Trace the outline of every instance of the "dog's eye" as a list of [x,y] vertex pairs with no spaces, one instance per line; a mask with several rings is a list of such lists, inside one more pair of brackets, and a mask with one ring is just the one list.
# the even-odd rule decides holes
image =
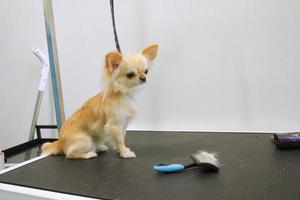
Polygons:
[[129,78],[133,78],[135,75],[135,73],[133,72],[129,72],[131,73],[127,73],[127,77]]
[[143,73],[147,74],[148,73],[148,69]]

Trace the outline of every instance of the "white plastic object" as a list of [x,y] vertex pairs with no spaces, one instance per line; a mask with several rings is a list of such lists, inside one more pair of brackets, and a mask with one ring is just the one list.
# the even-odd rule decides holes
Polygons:
[[42,68],[40,76],[39,91],[40,91],[44,92],[45,90],[46,84],[48,79],[49,69],[49,61],[47,57],[45,55],[38,47],[34,45],[31,50],[34,55],[39,59],[42,65]]
[[16,163],[7,163],[9,164],[5,164],[5,168],[8,168],[16,165]]
[[0,151],[0,170],[6,169],[5,168],[5,163],[4,156],[4,152],[1,151],[1,148]]

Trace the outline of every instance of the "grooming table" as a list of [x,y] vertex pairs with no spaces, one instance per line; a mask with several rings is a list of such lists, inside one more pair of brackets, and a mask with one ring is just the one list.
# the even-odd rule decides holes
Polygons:
[[[275,200],[293,200],[300,199],[300,150],[278,150],[271,142],[271,134],[205,133],[168,132],[128,132],[127,137],[127,144],[138,156],[134,159],[121,159],[115,151],[110,150],[104,153],[100,153],[97,158],[89,160],[70,160],[60,156],[37,157],[36,161],[9,171],[0,175],[0,196],[13,194],[7,187],[17,188],[23,190],[31,190],[35,195],[35,199],[47,199],[44,193],[60,194],[60,197],[52,197],[52,199],[74,199],[65,194],[76,195],[77,199],[86,199],[83,197],[102,199],[141,200],[160,199],[187,200],[191,199],[232,200],[236,199],[251,200],[262,200],[266,199]],[[217,152],[222,165],[218,173],[205,173],[196,168],[177,173],[167,174],[159,174],[152,169],[153,165],[159,163],[191,163],[190,155],[200,149]]]

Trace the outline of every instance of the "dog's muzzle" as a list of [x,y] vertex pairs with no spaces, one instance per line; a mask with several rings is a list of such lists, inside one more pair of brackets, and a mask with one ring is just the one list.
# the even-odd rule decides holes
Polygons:
[[145,82],[146,82],[146,76],[143,75],[139,77],[140,81]]

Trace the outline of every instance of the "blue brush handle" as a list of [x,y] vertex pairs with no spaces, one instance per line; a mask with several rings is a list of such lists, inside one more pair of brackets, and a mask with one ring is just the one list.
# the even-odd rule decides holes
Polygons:
[[159,172],[176,172],[180,171],[184,169],[184,165],[180,164],[170,164],[168,165],[155,165],[153,166],[154,170],[158,171]]

